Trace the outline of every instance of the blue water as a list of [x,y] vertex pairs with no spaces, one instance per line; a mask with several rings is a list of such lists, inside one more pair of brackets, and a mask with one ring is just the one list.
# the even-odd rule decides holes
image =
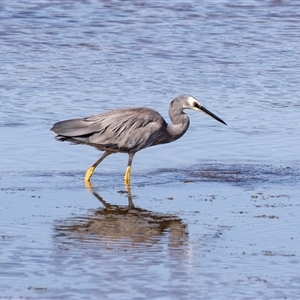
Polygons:
[[[299,276],[296,270],[299,263],[298,220],[299,211],[297,181],[299,177],[299,98],[300,6],[297,1],[226,1],[25,1],[4,2],[0,4],[0,130],[1,134],[0,157],[0,237],[0,297],[40,299],[98,299],[100,294],[109,299],[250,299],[294,299],[298,297]],[[99,215],[94,212],[104,206],[83,187],[82,179],[87,168],[98,159],[100,153],[93,148],[57,142],[50,130],[53,123],[69,118],[84,117],[117,107],[147,106],[157,110],[168,120],[168,105],[173,98],[184,93],[191,94],[226,122],[227,127],[198,112],[188,112],[191,123],[189,130],[181,139],[171,144],[146,149],[135,156],[132,174],[132,194],[135,205],[148,212],[138,212],[137,220],[130,215],[125,221],[118,213],[116,228],[126,228],[126,222],[137,221],[121,236],[114,236],[112,231],[83,234],[79,225]],[[93,177],[94,188],[109,204],[125,206],[127,200],[122,181],[127,161],[126,155],[119,154],[107,158],[98,168]],[[148,225],[145,215],[152,220],[158,217],[162,232],[153,233],[153,240],[147,238]],[[169,246],[173,226],[183,229],[170,242],[181,241],[177,246]],[[177,221],[171,225],[164,219],[170,213]],[[132,245],[132,238],[140,235],[145,237]],[[72,235],[75,227],[82,238]],[[110,224],[110,216],[99,223]],[[64,236],[56,233],[62,225]]]

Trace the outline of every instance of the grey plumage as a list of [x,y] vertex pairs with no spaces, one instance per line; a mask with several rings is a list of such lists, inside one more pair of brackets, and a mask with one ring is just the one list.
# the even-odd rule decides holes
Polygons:
[[101,150],[109,149],[118,152],[136,152],[144,148],[151,146],[153,142],[155,142],[153,134],[155,132],[165,131],[167,127],[167,124],[161,116],[150,108],[139,108],[118,109],[106,112],[88,118],[69,120],[56,123],[51,130],[65,138],[72,138],[73,141],[76,140],[93,146]]
[[[81,143],[90,145],[105,152],[101,158],[87,171],[85,180],[89,181],[95,168],[107,156],[116,152],[124,152],[129,154],[129,160],[125,175],[125,181],[130,181],[130,169],[132,159],[135,153],[145,148],[156,145],[168,143],[176,140],[182,136],[187,130],[189,126],[189,117],[182,111],[185,109],[192,109],[204,112],[219,121],[226,125],[226,123],[209,111],[203,107],[201,103],[191,96],[187,95],[183,95],[176,98],[170,103],[169,112],[169,116],[173,124],[167,124],[163,117],[156,111],[145,107],[125,108],[113,110],[98,114],[87,118],[62,121],[54,124],[51,130],[57,134],[59,139],[66,140],[77,143]],[[91,174],[87,174],[89,170]]]

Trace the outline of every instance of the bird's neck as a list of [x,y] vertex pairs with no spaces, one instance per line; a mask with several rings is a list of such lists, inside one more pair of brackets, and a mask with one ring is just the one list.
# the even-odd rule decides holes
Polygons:
[[184,113],[183,112],[176,118],[171,118],[171,120],[173,124],[169,124],[167,128],[167,130],[171,138],[171,141],[174,141],[178,139],[185,134],[189,126],[189,120],[188,116]]

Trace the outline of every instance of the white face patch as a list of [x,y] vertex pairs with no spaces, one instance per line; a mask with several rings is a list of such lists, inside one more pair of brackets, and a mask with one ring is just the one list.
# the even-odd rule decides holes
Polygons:
[[199,108],[195,107],[194,103],[196,102],[199,106],[200,107],[203,105],[193,97],[191,96],[189,96],[187,100],[187,101],[189,105],[189,107],[187,107],[198,111],[199,111]]
[[188,104],[191,106],[193,106],[193,104],[195,101],[198,102],[196,99],[190,96],[189,96],[187,100]]

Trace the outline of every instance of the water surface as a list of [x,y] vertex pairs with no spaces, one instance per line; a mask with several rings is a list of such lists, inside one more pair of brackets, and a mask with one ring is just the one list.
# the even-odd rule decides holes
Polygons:
[[[1,141],[0,198],[0,298],[59,299],[281,299],[299,299],[299,275],[297,271],[299,262],[299,190],[297,186],[299,175],[299,31],[299,3],[290,0],[274,1],[151,1],[25,1],[0,4],[0,93],[1,97],[0,120]],[[173,98],[184,93],[191,94],[226,122],[227,127],[197,112],[188,112],[192,124],[183,138],[171,144],[150,148],[137,154],[133,163],[131,194],[127,193],[122,181],[127,161],[126,155],[119,154],[109,157],[98,168],[93,177],[94,191],[87,191],[82,181],[85,171],[101,154],[93,148],[57,142],[49,131],[53,123],[64,119],[87,116],[118,107],[147,106],[157,110],[168,120],[168,105]]]

